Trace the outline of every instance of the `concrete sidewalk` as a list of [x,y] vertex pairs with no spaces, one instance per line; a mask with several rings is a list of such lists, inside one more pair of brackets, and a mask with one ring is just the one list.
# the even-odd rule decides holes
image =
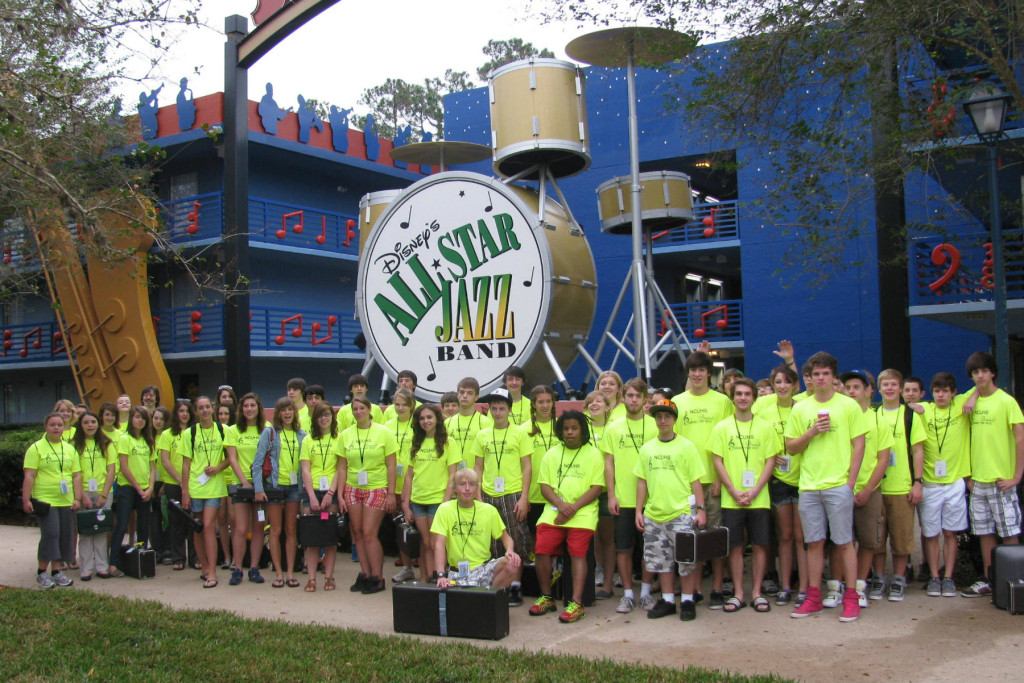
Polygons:
[[[685,624],[671,617],[653,621],[639,608],[629,615],[616,614],[617,599],[598,602],[580,623],[559,624],[555,615],[529,617],[526,605],[511,610],[511,635],[499,642],[464,640],[482,647],[500,647],[671,666],[695,665],[746,674],[771,673],[806,681],[955,681],[1016,680],[1024,657],[1024,619],[994,608],[988,599],[928,598],[915,582],[903,603],[874,602],[857,623],[839,624],[837,610],[827,610],[823,616],[800,620],[789,619],[790,609],[775,608],[768,614],[755,614],[750,607],[732,615],[698,606],[698,620]],[[155,600],[180,609],[224,609],[245,617],[323,624],[386,634],[393,633],[391,591],[365,596],[347,591],[359,569],[341,554],[337,569],[338,591],[324,594],[322,574],[318,576],[319,591],[310,595],[299,588],[272,589],[269,583],[228,586],[229,572],[219,571],[220,586],[204,590],[195,570],[174,571],[159,565],[155,580],[142,581],[127,578],[81,582],[74,571],[75,587],[68,589]],[[38,528],[0,526],[0,584],[33,589]],[[441,638],[423,637],[430,642],[441,642]],[[388,579],[394,573],[388,560]]]

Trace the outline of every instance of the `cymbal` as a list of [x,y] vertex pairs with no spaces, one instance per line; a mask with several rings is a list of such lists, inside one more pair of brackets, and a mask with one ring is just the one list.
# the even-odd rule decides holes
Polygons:
[[479,144],[466,142],[442,140],[409,144],[392,149],[390,155],[394,160],[413,164],[445,166],[477,162],[491,157],[491,151],[489,147]]
[[697,46],[697,40],[693,36],[668,29],[655,27],[628,26],[593,32],[574,39],[566,46],[565,51],[570,58],[583,63],[606,67],[624,67],[628,65],[629,50],[632,46],[634,62],[640,64],[663,64],[686,56]]

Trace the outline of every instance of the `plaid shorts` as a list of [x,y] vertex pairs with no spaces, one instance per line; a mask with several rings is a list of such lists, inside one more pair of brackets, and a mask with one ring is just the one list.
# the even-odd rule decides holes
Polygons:
[[367,489],[360,489],[346,484],[343,489],[343,494],[346,505],[352,505],[359,504],[371,509],[382,510],[388,497],[387,488]]
[[[515,551],[524,561],[528,561],[534,552],[534,541],[526,521],[519,521],[515,514],[514,507],[520,496],[520,492],[496,497],[492,497],[482,493],[482,501],[497,508],[504,523],[513,541]],[[499,557],[505,554],[504,547],[499,539],[492,542],[492,556]]]
[[460,579],[458,570],[449,568],[448,578],[453,581],[458,581],[458,585],[465,586],[490,586],[493,581],[493,577],[495,570],[500,558],[492,558],[492,559],[474,568],[470,569],[466,579]]
[[1010,489],[1004,492],[999,490],[996,483],[983,483],[975,482],[970,497],[970,518],[972,534],[979,535],[997,534],[1001,539],[1021,534],[1021,510],[1016,490]]
[[647,570],[656,573],[663,573],[672,572],[678,564],[678,572],[680,576],[686,576],[697,570],[697,565],[693,563],[681,563],[676,561],[676,533],[693,530],[693,517],[688,514],[684,514],[666,523],[655,522],[644,515],[644,562]]

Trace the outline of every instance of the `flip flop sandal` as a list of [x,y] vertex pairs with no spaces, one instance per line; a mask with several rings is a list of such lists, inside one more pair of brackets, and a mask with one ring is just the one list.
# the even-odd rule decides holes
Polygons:
[[184,570],[185,567],[184,563],[174,563],[172,566],[172,570],[177,571],[179,571]]
[[285,586],[285,581],[282,579],[275,579],[271,584],[273,588],[280,588]]
[[752,601],[752,606],[754,611],[760,613],[765,613],[771,611],[771,607],[769,602],[766,598],[759,596]]
[[300,582],[293,577],[286,580],[286,585],[290,588],[296,588],[300,586]]
[[730,597],[725,603],[723,609],[727,613],[733,613],[737,612],[741,609],[747,607],[747,603],[735,597]]
[[203,589],[216,587],[218,584],[218,580],[214,578],[204,580]]

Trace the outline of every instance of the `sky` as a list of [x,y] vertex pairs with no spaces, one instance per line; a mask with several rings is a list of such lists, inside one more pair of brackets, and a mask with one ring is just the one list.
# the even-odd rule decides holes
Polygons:
[[[476,69],[488,60],[480,49],[491,39],[523,38],[538,48],[547,48],[565,60],[565,44],[598,28],[569,25],[543,25],[540,19],[526,16],[525,0],[341,0],[287,38],[249,70],[249,100],[260,100],[267,82],[272,82],[279,107],[295,107],[297,95],[366,112],[357,102],[363,90],[395,77],[417,83],[428,77],[442,76],[447,68],[468,72],[476,85],[485,85],[476,75]],[[168,83],[160,95],[160,105],[173,103],[177,81],[185,75],[195,97],[223,90],[224,18],[235,13],[246,17],[252,31],[251,15],[257,0],[204,0],[200,16],[211,28],[197,28],[180,37],[157,68],[158,78],[125,86],[122,95],[125,102],[137,102],[139,91]]]

